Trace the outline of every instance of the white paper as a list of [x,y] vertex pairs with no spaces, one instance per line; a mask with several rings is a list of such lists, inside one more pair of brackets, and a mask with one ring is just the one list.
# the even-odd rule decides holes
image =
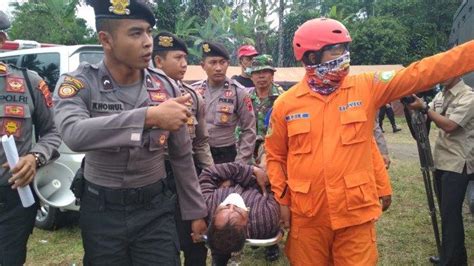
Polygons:
[[[1,139],[3,148],[9,165],[10,169],[13,169],[19,161],[19,157],[16,145],[14,139],[14,137],[10,135],[11,136],[4,135]],[[36,203],[29,185],[24,187],[18,187],[17,190],[19,194],[22,204],[26,208],[31,206]]]

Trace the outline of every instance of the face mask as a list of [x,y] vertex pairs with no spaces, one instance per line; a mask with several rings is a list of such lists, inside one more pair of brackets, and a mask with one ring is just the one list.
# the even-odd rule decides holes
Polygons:
[[317,65],[312,65],[306,66],[306,74],[308,78],[308,84],[311,89],[317,93],[324,95],[328,95],[335,91],[340,85],[345,76],[349,73],[350,59],[350,53],[346,52],[345,54],[333,60]]
[[243,199],[239,194],[235,193],[230,193],[226,198],[219,206],[225,206],[231,204],[236,206],[247,211],[248,211]]

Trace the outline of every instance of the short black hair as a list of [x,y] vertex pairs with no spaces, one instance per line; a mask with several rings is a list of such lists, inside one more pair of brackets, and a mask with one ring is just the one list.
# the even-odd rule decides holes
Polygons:
[[159,50],[157,51],[153,51],[152,54],[152,61],[154,66],[156,67],[155,60],[153,59],[157,56],[161,57],[162,59],[166,59],[166,57],[168,54],[169,50]]
[[212,219],[207,232],[207,243],[209,247],[213,253],[226,255],[235,252],[241,251],[244,247],[247,235],[247,227],[245,226],[237,225],[232,218],[227,221],[222,228],[216,228],[215,223],[215,215]]
[[101,31],[107,32],[113,34],[118,27],[119,21],[116,19],[98,18],[96,20],[96,32],[98,33]]

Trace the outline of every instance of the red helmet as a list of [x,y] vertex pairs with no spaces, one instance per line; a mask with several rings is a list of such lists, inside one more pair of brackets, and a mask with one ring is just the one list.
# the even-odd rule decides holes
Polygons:
[[318,18],[316,19],[308,20],[299,27],[295,33],[293,40],[293,47],[295,58],[299,61],[301,60],[305,52],[310,51],[317,51],[328,45],[351,42],[352,40],[348,31],[344,25],[337,20],[326,18]]
[[242,45],[238,50],[238,58],[241,58],[243,56],[254,56],[259,54],[255,48],[254,46],[250,45]]

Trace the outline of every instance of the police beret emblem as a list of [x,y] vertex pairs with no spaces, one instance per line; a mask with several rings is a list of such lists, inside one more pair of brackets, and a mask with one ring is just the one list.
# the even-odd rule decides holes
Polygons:
[[172,47],[173,45],[173,37],[167,36],[159,36],[159,42],[158,44],[163,47]]
[[209,46],[210,45],[206,43],[204,44],[203,44],[202,48],[205,53],[209,53],[211,50]]
[[127,8],[130,4],[130,1],[128,0],[110,0],[111,6],[109,7],[109,11],[112,13],[119,15],[128,15],[130,14],[130,10]]

